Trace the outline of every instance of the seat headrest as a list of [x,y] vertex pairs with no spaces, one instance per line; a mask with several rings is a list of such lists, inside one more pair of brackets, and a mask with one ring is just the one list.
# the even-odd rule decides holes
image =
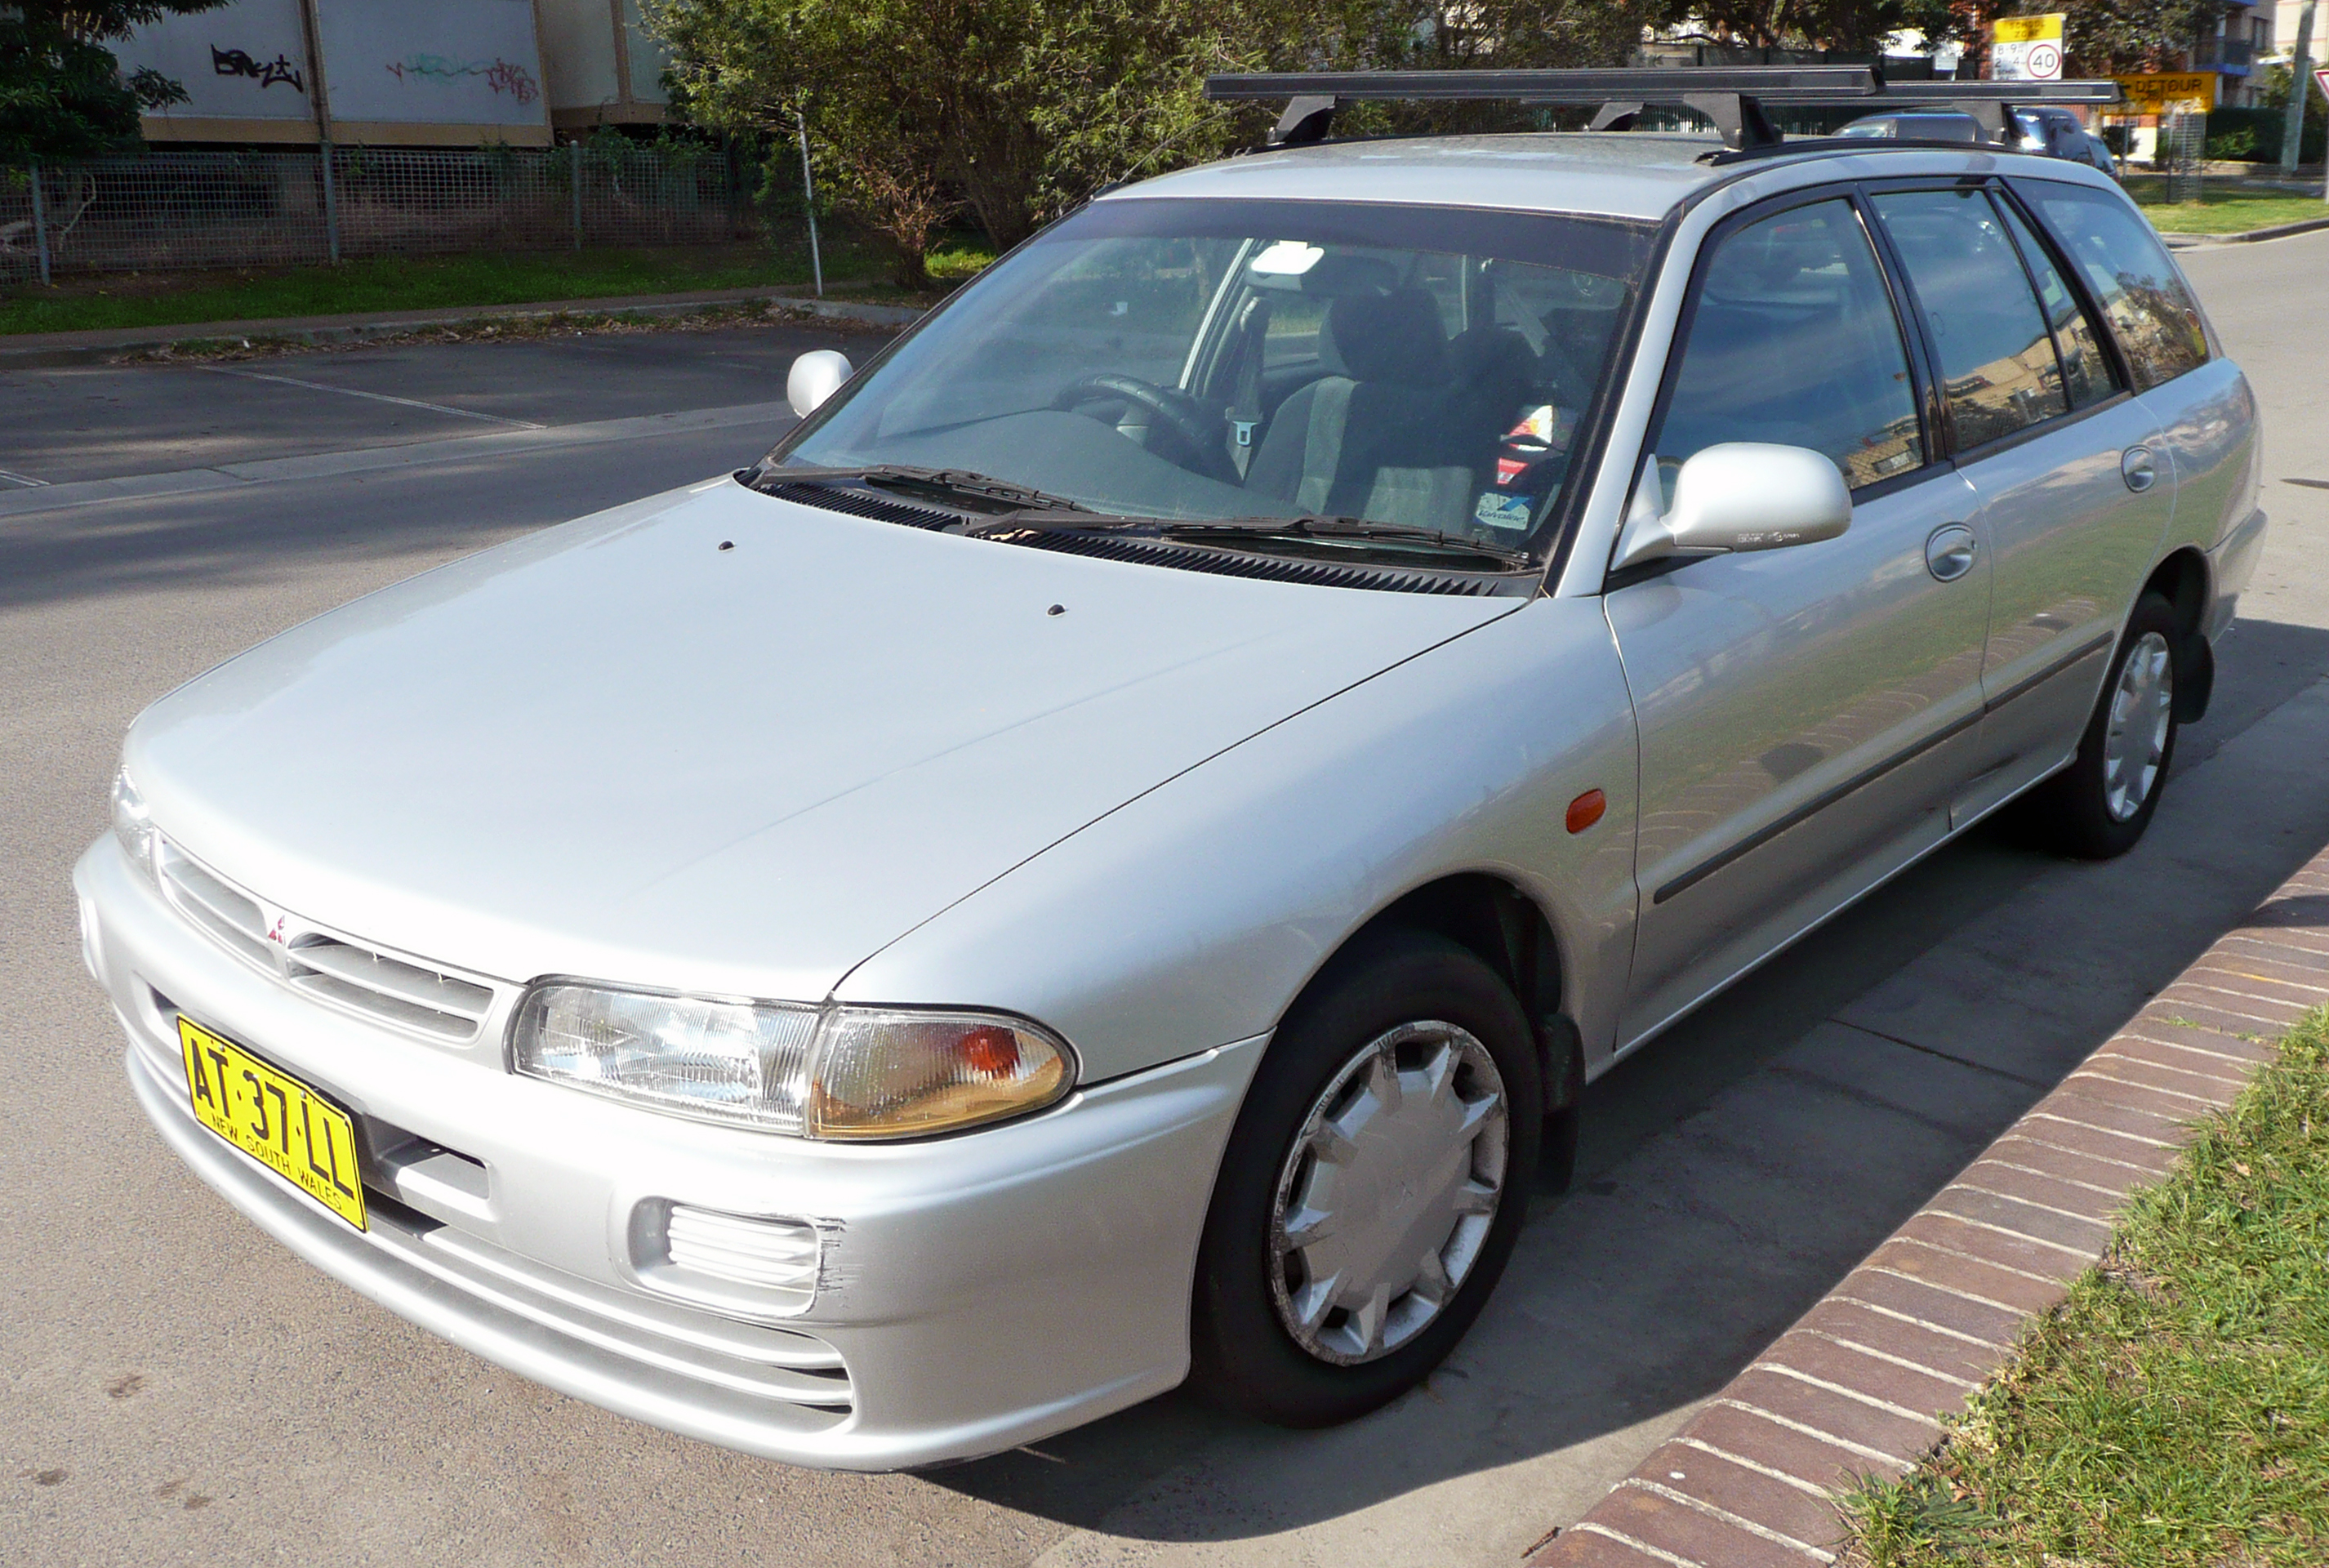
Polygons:
[[1328,371],[1357,381],[1437,386],[1449,379],[1447,342],[1436,302],[1426,289],[1407,287],[1378,297],[1345,297],[1334,299],[1322,324],[1319,350],[1321,362]]

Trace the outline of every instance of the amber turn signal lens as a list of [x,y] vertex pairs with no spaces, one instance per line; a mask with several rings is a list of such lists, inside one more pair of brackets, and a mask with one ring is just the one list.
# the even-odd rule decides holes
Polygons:
[[1602,818],[1607,806],[1607,798],[1603,790],[1595,789],[1579,795],[1570,803],[1566,815],[1567,831],[1572,835],[1583,832]]
[[1018,1070],[1021,1059],[1014,1031],[994,1025],[982,1025],[969,1029],[955,1047],[957,1055],[973,1070],[990,1078],[1008,1077]]

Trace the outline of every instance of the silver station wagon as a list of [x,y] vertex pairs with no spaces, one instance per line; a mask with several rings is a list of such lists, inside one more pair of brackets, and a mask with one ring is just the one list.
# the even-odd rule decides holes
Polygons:
[[1323,135],[1339,99],[1420,92],[1409,78],[1240,79],[1224,95],[1294,97],[1276,147],[1108,192],[1010,255],[862,369],[822,351],[793,367],[797,424],[759,465],[494,548],[333,611],[208,672],[147,709],[127,735],[111,830],[77,865],[86,957],[128,1033],[127,1076],[153,1126],[203,1181],[296,1253],[395,1312],[543,1384],[706,1440],[802,1464],[880,1469],[1018,1446],[1193,1380],[1213,1399],[1289,1425],[1346,1420],[1416,1386],[1483,1310],[1534,1195],[1566,1179],[1581,1086],[1765,958],[2009,802],[2067,855],[2116,855],[2142,836],[2260,545],[2255,401],[2152,230],[2102,173],[1989,145],[1779,138],[1767,104],[1901,97],[1859,71],[1437,77],[1432,90],[1608,104],[1603,127],[1684,94],[1722,129],[1337,140]]

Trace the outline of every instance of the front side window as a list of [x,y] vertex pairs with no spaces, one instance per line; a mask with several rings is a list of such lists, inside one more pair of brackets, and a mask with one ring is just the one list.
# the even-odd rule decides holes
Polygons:
[[1651,252],[1648,225],[1552,215],[1347,203],[1114,199],[1096,203],[997,266],[778,447],[777,464],[839,468],[872,464],[976,471],[1121,518],[1174,522],[1324,517],[1355,519],[1533,553],[1570,477],[1568,462]]
[[1833,458],[1854,488],[1918,468],[1928,460],[1904,341],[1872,248],[1853,203],[1841,197],[1795,208],[1742,227],[1722,239],[1704,267],[1685,346],[1654,449],[1665,482],[1693,452],[1721,441],[1760,441],[1809,448]]
[[2051,335],[2024,269],[1985,191],[1960,190],[1885,193],[1873,202],[1899,253],[1938,356],[1940,377],[1961,449],[1974,449],[2069,411]]
[[2112,194],[2050,181],[2016,182],[2016,189],[2032,199],[2040,217],[2088,283],[2125,355],[2137,391],[2146,390],[2197,367],[2210,356],[2199,310],[2173,262],[2150,226],[2125,200]]

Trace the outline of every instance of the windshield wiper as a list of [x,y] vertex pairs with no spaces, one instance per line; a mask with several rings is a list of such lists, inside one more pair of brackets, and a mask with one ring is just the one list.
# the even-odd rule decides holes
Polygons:
[[1082,510],[1032,509],[1004,514],[968,524],[963,532],[976,535],[1026,532],[1152,532],[1166,538],[1201,540],[1221,538],[1386,542],[1484,556],[1519,570],[1538,564],[1531,553],[1439,530],[1339,515],[1259,516],[1191,520],[1102,515]]
[[860,467],[762,468],[755,483],[855,484],[888,488],[923,489],[954,496],[1002,503],[1012,507],[1089,515],[1089,509],[1071,500],[972,470],[897,464],[877,464]]

